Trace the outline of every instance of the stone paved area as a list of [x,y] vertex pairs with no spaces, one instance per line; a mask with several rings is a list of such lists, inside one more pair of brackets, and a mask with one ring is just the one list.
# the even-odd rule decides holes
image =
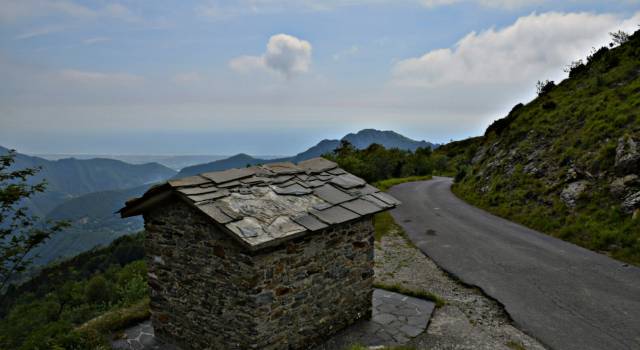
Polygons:
[[327,350],[344,349],[350,345],[357,344],[368,346],[391,345],[401,345],[406,343],[423,332],[426,328],[435,306],[432,302],[382,290],[375,289],[373,299],[373,316],[371,320],[361,321],[334,336],[324,344],[315,348],[315,350]]
[[117,339],[112,342],[112,347],[116,349],[141,350],[139,349],[152,350],[179,350],[177,347],[160,342],[159,340],[155,338],[153,328],[150,321],[148,320],[140,324],[125,330],[123,334],[119,335],[124,339]]
[[[370,346],[383,345],[400,345],[406,343],[423,332],[426,328],[435,306],[432,302],[382,290],[376,289],[373,296],[373,316],[371,320],[363,320],[337,334],[315,350],[339,350],[354,344],[358,344]],[[149,321],[147,321],[124,331],[123,338],[112,342],[113,349],[142,350],[178,350],[176,347],[160,343],[153,335],[153,329]]]

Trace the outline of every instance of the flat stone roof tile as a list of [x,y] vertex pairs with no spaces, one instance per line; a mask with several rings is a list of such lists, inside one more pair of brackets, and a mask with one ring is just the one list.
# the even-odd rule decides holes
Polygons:
[[303,169],[309,173],[318,173],[332,169],[336,168],[337,164],[331,161],[327,160],[323,158],[314,158],[308,160],[302,161],[298,163],[298,166]]
[[171,180],[167,182],[173,187],[191,186],[195,186],[211,182],[211,180],[207,178],[198,175],[194,176],[191,176],[179,179]]
[[347,172],[341,168],[337,168],[329,170],[327,172],[333,175],[339,175],[346,174]]
[[377,192],[372,194],[372,195],[381,200],[393,206],[395,206],[401,204],[401,202],[384,192]]
[[382,208],[391,208],[394,206],[379,199],[372,194],[369,194],[364,196],[363,195],[362,199],[369,201],[378,206]]
[[344,174],[333,177],[329,182],[335,184],[345,189],[350,189],[356,187],[360,187],[365,185],[366,181],[354,175],[350,174]]
[[305,182],[311,187],[319,187],[325,185],[326,182],[319,180],[311,180],[313,181],[309,181]]
[[273,186],[273,189],[277,194],[282,195],[303,195],[312,193],[312,190],[302,186],[298,183],[294,183],[290,185],[285,187],[283,187]]
[[270,224],[263,229],[274,239],[282,238],[287,236],[306,231],[307,229],[303,226],[297,223],[293,220],[287,216],[281,216],[277,218]]
[[204,213],[213,219],[217,222],[221,224],[226,224],[233,221],[233,218],[230,217],[222,212],[218,206],[214,203],[208,202],[209,203],[199,204],[196,206]]
[[222,171],[214,172],[210,172],[201,174],[202,176],[211,180],[216,184],[220,184],[252,176],[256,172],[256,168],[236,168]]
[[[128,202],[121,212],[123,217],[138,215],[161,202],[177,197],[182,198],[216,223],[225,227],[225,231],[249,249],[255,251],[267,246],[276,246],[284,242],[312,231],[316,231],[394,207],[399,202],[366,183],[361,179],[344,171],[333,162],[321,158],[317,158],[295,164],[289,163],[280,163],[207,173],[182,179],[172,180],[165,184],[151,188],[141,198]],[[171,194],[178,192],[179,196]]]
[[230,188],[240,186],[242,183],[239,181],[235,180],[233,181],[227,182],[219,184],[218,183],[218,187],[223,188]]
[[243,219],[243,215],[242,215],[236,211],[230,208],[228,204],[222,201],[220,201],[216,202],[216,204],[221,211],[232,219],[235,220],[239,220]]
[[330,225],[338,224],[359,218],[359,215],[347,209],[340,206],[333,206],[323,210],[311,210],[310,213],[311,214],[322,221]]
[[179,188],[177,191],[186,195],[196,195],[218,191],[217,187],[211,186],[213,187],[205,187],[207,188],[199,187],[187,187]]
[[373,193],[380,192],[380,190],[375,187],[368,184],[363,185],[365,186],[360,187],[356,187],[348,190],[349,193],[355,196],[361,197],[362,196]]
[[327,181],[331,180],[334,176],[334,175],[327,173],[321,173],[316,175],[316,178],[323,181]]
[[233,232],[239,235],[240,237],[249,238],[257,237],[265,233],[262,227],[255,218],[247,217],[241,220],[229,223],[225,226]]
[[303,169],[290,162],[279,162],[277,163],[269,163],[265,165],[264,166],[264,167],[277,174],[295,174],[300,173],[304,171]]
[[277,184],[286,183],[284,182],[291,181],[295,177],[291,175],[281,175],[279,176],[272,177],[272,183]]
[[315,216],[307,214],[299,217],[293,218],[294,219],[292,220],[301,225],[310,231],[317,231],[325,228],[329,226],[315,217]]
[[187,196],[194,202],[198,202],[215,200],[226,196],[229,195],[229,191],[225,189],[223,189],[216,191],[202,194],[192,195]]
[[271,178],[269,177],[253,176],[251,177],[245,178],[240,180],[241,183],[249,184],[266,183],[271,181]]
[[337,204],[351,200],[355,198],[350,195],[328,184],[323,185],[323,186],[315,188],[313,191],[314,194],[327,202],[333,204]]
[[367,215],[379,212],[384,210],[384,208],[378,206],[369,201],[361,199],[355,199],[355,200],[348,202],[343,203],[340,205],[360,215]]

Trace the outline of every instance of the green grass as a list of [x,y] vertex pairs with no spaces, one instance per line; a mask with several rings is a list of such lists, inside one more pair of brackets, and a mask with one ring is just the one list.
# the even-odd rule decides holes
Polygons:
[[526,348],[521,344],[515,341],[511,340],[506,343],[507,348],[508,347],[514,350],[526,350]]
[[414,176],[399,178],[392,178],[375,182],[373,185],[382,191],[386,191],[393,186],[400,184],[409,182],[422,181],[431,180],[433,176],[429,175],[423,176]]
[[[395,221],[388,211],[377,214],[374,216],[375,236],[375,241],[380,241],[383,236],[390,235],[397,235],[405,238],[409,243],[413,245],[407,237],[405,232]],[[432,179],[432,175],[427,175],[425,176],[415,176],[400,178],[393,178],[379,181],[374,183],[374,186],[383,191],[387,190],[391,187],[403,183],[418,181],[424,181]]]
[[145,320],[149,319],[150,315],[149,306],[150,299],[147,297],[142,300],[128,307],[118,309],[107,312],[83,324],[74,330],[76,333],[94,348],[101,348],[108,349],[109,345],[108,340],[110,335],[118,331],[137,324]]
[[374,285],[375,288],[382,289],[406,295],[425,300],[431,301],[435,303],[437,308],[444,306],[446,302],[443,298],[433,293],[427,291],[421,290],[415,290],[409,289],[399,284],[385,284],[376,282]]
[[391,235],[395,235],[404,236],[405,234],[403,229],[397,224],[389,212],[382,212],[374,215],[375,240],[380,241],[384,236]]
[[[625,137],[640,138],[640,62],[637,58],[640,53],[640,31],[634,34],[626,44],[610,49],[602,48],[587,58],[588,64],[570,73],[570,77],[526,105],[519,105],[511,111],[507,117],[492,124],[482,138],[442,147],[450,159],[460,159],[453,192],[466,201],[490,212],[534,229],[626,262],[640,266],[640,221],[621,210],[622,200],[610,191],[612,180],[627,174],[616,174],[614,168],[618,139]],[[578,198],[576,207],[569,207],[561,199],[562,190],[571,182],[578,179],[589,181],[589,189]],[[479,149],[484,155],[471,162]],[[640,189],[637,185],[629,190],[631,194]],[[575,170],[576,178],[568,177]],[[533,165],[538,171],[530,172]]]

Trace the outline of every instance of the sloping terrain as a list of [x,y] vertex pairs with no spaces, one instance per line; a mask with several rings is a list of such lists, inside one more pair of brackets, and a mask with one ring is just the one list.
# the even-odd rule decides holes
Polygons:
[[[622,260],[640,265],[640,30],[619,46],[603,47],[589,56],[586,63],[573,63],[568,78],[557,85],[542,84],[538,98],[527,104],[515,106],[506,118],[494,122],[488,129],[483,138],[466,141],[470,147],[453,154],[464,160],[458,170],[454,192],[467,201],[502,216],[593,250],[606,252]],[[441,152],[455,150],[459,143],[442,147]]]
[[141,217],[136,217],[123,219],[115,213],[127,200],[142,195],[148,188],[148,184],[129,189],[93,192],[69,200],[54,208],[44,219],[49,220],[68,220],[72,226],[60,234],[56,235],[37,250],[39,257],[35,263],[44,264],[66,257],[70,257],[98,246],[108,244],[118,237],[137,232],[143,229],[143,221]]
[[[36,176],[30,178],[29,182],[34,183],[46,180],[47,184],[47,192],[34,196],[27,204],[32,212],[42,217],[56,206],[67,200],[87,193],[135,187],[165,180],[174,175],[175,171],[159,164],[153,163],[135,165],[111,159],[97,159],[81,160],[70,158],[53,161],[17,153],[12,169],[18,169],[40,167],[41,169]],[[0,146],[0,154],[6,154],[9,150]]]

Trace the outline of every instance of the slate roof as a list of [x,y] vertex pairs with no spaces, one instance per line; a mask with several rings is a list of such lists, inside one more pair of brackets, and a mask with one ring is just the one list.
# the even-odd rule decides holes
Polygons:
[[396,199],[368,184],[364,180],[345,171],[332,162],[320,157],[297,163],[275,163],[252,167],[214,172],[173,180],[150,189],[142,197],[131,200],[119,211],[122,217],[140,215],[151,207],[175,194],[222,226],[249,249],[256,250],[266,246],[272,246],[302,235],[390,209],[401,203]]

